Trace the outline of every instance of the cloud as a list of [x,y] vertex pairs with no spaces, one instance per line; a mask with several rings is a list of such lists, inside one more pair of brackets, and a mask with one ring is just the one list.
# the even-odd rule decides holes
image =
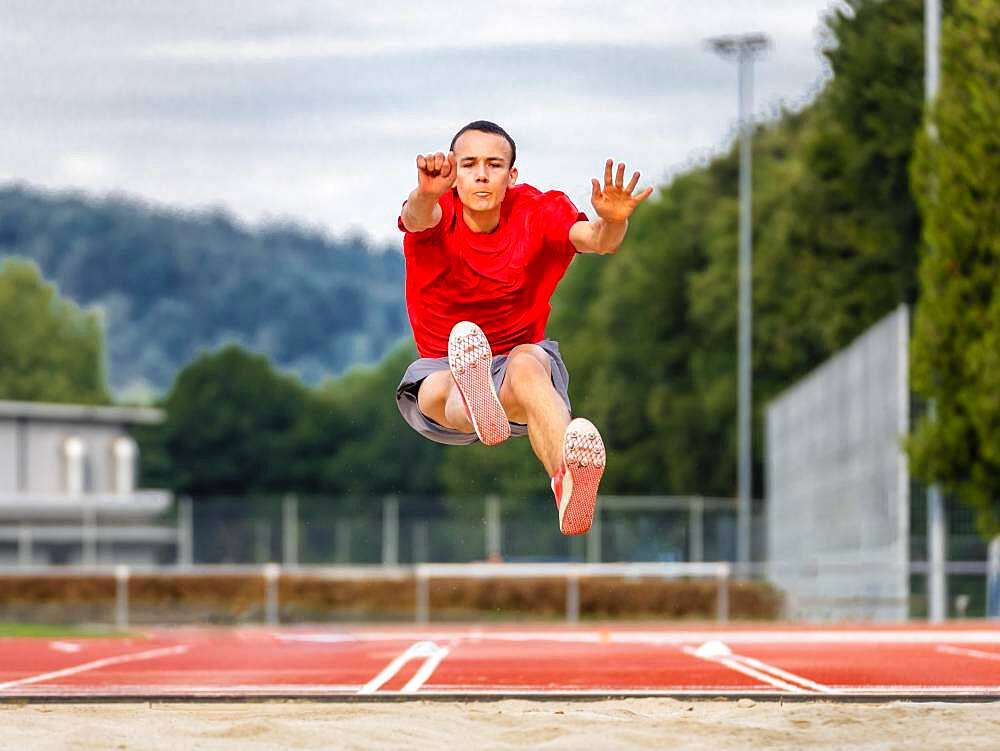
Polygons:
[[413,158],[417,152],[444,147],[459,125],[482,116],[502,122],[518,139],[523,174],[543,187],[561,187],[584,200],[590,175],[608,154],[634,162],[648,177],[661,177],[696,155],[723,146],[736,120],[736,69],[706,50],[704,38],[731,31],[764,30],[776,40],[773,50],[755,66],[757,112],[769,113],[777,103],[802,104],[824,76],[815,34],[824,0],[713,1],[635,0],[610,8],[606,2],[509,0],[501,7],[458,2],[221,2],[146,0],[142,3],[7,0],[0,11],[0,37],[8,62],[0,71],[6,106],[0,129],[0,177],[101,192],[114,191],[184,206],[223,205],[245,220],[287,215],[340,232],[350,225],[395,240],[393,219],[413,180]]

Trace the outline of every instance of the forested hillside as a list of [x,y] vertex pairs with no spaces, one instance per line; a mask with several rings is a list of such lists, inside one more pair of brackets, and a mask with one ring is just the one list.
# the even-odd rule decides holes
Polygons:
[[310,384],[357,363],[377,360],[408,331],[402,295],[403,263],[398,248],[374,247],[360,237],[339,241],[297,227],[276,225],[250,231],[222,213],[174,213],[119,199],[95,200],[73,195],[52,195],[21,186],[0,187],[0,256],[21,256],[36,261],[47,280],[57,283],[60,293],[85,306],[98,306],[105,317],[108,383],[118,392],[146,381],[157,393],[167,390],[177,372],[200,351],[231,340],[263,353],[277,366],[297,373]]

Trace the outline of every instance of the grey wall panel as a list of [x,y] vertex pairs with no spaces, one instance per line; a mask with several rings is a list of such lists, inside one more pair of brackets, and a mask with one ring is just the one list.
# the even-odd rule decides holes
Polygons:
[[17,459],[17,447],[16,424],[12,421],[0,421],[0,492],[13,492],[17,490]]
[[898,620],[907,617],[909,590],[908,570],[909,482],[901,441],[908,429],[909,401],[907,362],[909,312],[902,306],[769,405],[766,417],[769,578],[786,593],[790,615],[797,618]]

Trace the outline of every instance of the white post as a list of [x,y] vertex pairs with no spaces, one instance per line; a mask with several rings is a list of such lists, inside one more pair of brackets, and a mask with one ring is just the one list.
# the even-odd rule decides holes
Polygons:
[[84,492],[85,474],[86,446],[78,436],[70,436],[65,439],[63,446],[65,465],[65,488],[67,493],[76,496],[80,495]]
[[138,450],[136,442],[129,436],[123,435],[114,439],[113,444],[114,466],[114,492],[119,495],[128,495],[134,492],[136,483],[136,469]]

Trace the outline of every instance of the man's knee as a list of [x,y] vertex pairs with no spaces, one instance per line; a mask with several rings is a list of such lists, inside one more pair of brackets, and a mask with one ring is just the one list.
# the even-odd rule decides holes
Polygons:
[[444,417],[449,394],[449,386],[452,381],[449,371],[439,371],[429,375],[421,381],[417,395],[418,407],[422,414],[436,421],[440,422]]
[[551,367],[548,355],[542,348],[536,345],[520,345],[512,350],[507,360],[503,391],[507,392],[506,396],[519,405],[547,387],[551,388]]

